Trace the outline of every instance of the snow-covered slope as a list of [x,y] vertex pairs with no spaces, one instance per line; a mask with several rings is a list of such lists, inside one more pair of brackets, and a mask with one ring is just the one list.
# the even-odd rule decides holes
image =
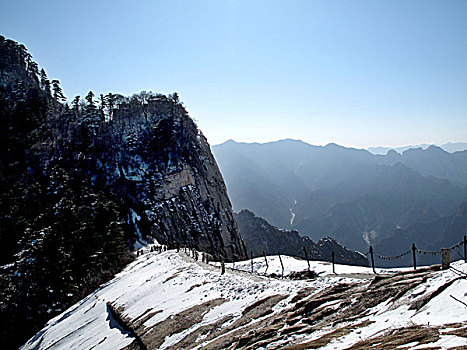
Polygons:
[[[41,331],[24,345],[22,349],[177,349],[198,348],[215,349],[234,348],[249,349],[264,348],[273,349],[294,346],[298,349],[317,347],[329,349],[360,348],[385,345],[387,341],[415,348],[419,345],[446,348],[467,344],[467,290],[466,275],[459,271],[467,272],[467,264],[460,262],[453,264],[454,269],[439,271],[421,269],[417,271],[378,270],[381,275],[374,279],[370,268],[337,265],[333,275],[330,263],[312,262],[311,268],[320,274],[317,279],[296,281],[269,277],[265,273],[282,274],[279,257],[267,257],[269,266],[267,272],[264,258],[254,259],[252,275],[250,261],[235,263],[235,271],[228,267],[225,274],[221,274],[220,264],[207,264],[194,260],[182,251],[171,250],[162,253],[148,252],[141,256],[114,279],[62,314],[49,321]],[[281,256],[286,274],[306,269],[308,263],[291,257]],[[452,324],[444,329],[438,326]]]

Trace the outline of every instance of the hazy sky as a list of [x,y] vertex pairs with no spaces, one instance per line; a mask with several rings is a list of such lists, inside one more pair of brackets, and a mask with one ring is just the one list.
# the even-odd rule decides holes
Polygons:
[[46,1],[0,0],[0,34],[24,43],[40,66],[45,68],[50,78],[58,78],[69,100],[92,90],[97,94],[111,92],[126,94],[147,90],[165,93],[177,92],[212,145],[230,139],[262,142],[286,138],[300,139],[316,145],[334,142],[348,146],[398,146],[407,144],[467,141],[467,0],[413,1],[328,1],[250,1],[172,1],[76,1],[54,0]]

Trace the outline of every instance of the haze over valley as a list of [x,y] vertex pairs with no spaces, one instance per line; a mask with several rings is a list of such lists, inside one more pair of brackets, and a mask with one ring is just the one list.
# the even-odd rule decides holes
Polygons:
[[[461,240],[467,229],[467,151],[448,152],[437,146],[405,150],[402,154],[390,150],[386,155],[375,155],[366,150],[347,148],[334,144],[323,146],[314,146],[298,140],[285,139],[280,141],[261,144],[238,143],[231,140],[212,147],[215,156],[225,180],[234,210],[248,209],[279,228],[294,229],[316,241],[326,236],[334,237],[346,247],[366,253],[370,244],[383,255],[396,255],[409,249],[413,242],[420,249],[430,251],[437,250],[441,247],[449,247]],[[379,261],[378,264],[410,264],[410,259],[402,261]],[[430,256],[421,256],[421,262],[433,263],[438,260]]]

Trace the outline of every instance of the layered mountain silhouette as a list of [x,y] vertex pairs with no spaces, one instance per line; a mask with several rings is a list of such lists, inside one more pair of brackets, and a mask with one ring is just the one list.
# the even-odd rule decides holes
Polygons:
[[348,250],[337,242],[336,240],[329,237],[323,238],[316,243],[309,238],[300,236],[297,231],[280,229],[271,225],[265,220],[257,216],[249,210],[243,210],[235,216],[242,237],[252,256],[255,257],[262,256],[263,254],[270,255],[282,254],[299,257],[304,259],[308,257],[310,260],[331,261],[332,257],[332,252],[334,252],[336,263],[361,266],[368,266],[368,260],[365,255],[358,252]]
[[[436,146],[408,150],[400,154],[392,150],[386,155],[375,155],[365,150],[344,147],[334,144],[323,146],[313,146],[301,141],[287,139],[280,141],[262,144],[237,143],[231,140],[212,148],[225,180],[234,210],[249,209],[279,228],[294,229],[316,241],[326,236],[333,237],[350,249],[366,251],[370,244],[378,247],[389,239],[395,240],[393,245],[386,244],[385,254],[395,254],[407,249],[395,233],[421,223],[427,226],[456,214],[467,200],[467,151],[449,153]],[[438,248],[462,239],[467,227],[460,225],[435,242]],[[424,232],[413,233],[408,240],[422,249],[433,247],[432,242],[426,242]]]
[[[380,146],[376,147],[369,147],[367,150],[374,154],[378,154],[385,155],[392,150],[401,153],[407,150],[416,148],[420,148],[427,149],[431,144],[420,144],[418,145],[412,145],[392,148],[390,147],[384,147]],[[448,152],[454,152],[467,150],[467,143],[463,142],[450,142],[440,145],[439,147]]]

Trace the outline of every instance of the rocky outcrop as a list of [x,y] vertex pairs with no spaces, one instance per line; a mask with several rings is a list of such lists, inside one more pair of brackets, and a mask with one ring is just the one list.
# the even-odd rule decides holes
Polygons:
[[217,259],[232,259],[244,256],[245,250],[236,225],[224,182],[210,150],[208,142],[181,105],[163,96],[152,97],[146,104],[133,104],[113,111],[113,117],[104,130],[104,133],[110,133],[112,137],[106,137],[117,141],[118,156],[110,155],[107,159],[119,158],[118,164],[108,163],[100,167],[108,174],[113,174],[107,180],[126,201],[129,219],[135,227],[135,231],[141,234],[139,238],[149,240],[154,238],[160,243],[170,245],[186,245],[210,253]]
[[345,264],[353,265],[368,266],[368,259],[361,253],[349,250],[341,245],[334,239],[327,237],[322,239],[316,243],[307,237],[303,237],[299,235],[298,231],[279,229],[271,225],[265,220],[257,216],[249,210],[243,210],[235,216],[240,232],[249,252],[251,252],[255,257],[260,256],[264,253],[270,255],[274,255],[278,253],[305,258],[304,248],[311,260],[319,260],[330,261],[333,251],[335,256],[335,262]]
[[232,260],[245,255],[245,248],[238,231],[222,177],[205,138],[180,102],[176,93],[168,96],[149,92],[143,92],[127,97],[110,93],[96,97],[91,90],[83,100],[78,95],[67,104],[58,80],[49,81],[45,70],[39,68],[23,45],[0,36],[0,198],[0,342],[4,348],[15,348],[45,322],[108,281],[128,263],[135,258],[131,251],[155,240],[170,247],[185,245],[209,253],[217,259]]
[[[177,93],[167,96],[150,92],[144,92],[127,97],[110,93],[97,99],[90,91],[85,100],[75,99],[71,107],[61,102],[63,96],[57,80],[49,82],[44,72],[38,77],[38,66],[31,59],[24,46],[1,37],[0,81],[6,114],[18,108],[18,103],[28,104],[27,112],[21,111],[21,117],[27,113],[39,115],[39,108],[33,105],[39,95],[44,116],[36,117],[37,129],[17,131],[24,140],[25,131],[37,136],[17,154],[22,156],[34,154],[35,159],[26,158],[15,177],[21,176],[35,166],[40,174],[50,178],[57,166],[72,178],[78,178],[97,191],[108,191],[115,200],[121,203],[121,214],[130,228],[126,232],[132,246],[136,247],[155,238],[160,244],[173,245],[185,245],[208,252],[218,258],[231,259],[245,255],[244,247],[238,232],[224,182],[211,152],[208,142],[180,102]],[[8,144],[14,132],[20,127],[24,129],[24,125],[14,125],[20,119],[16,116],[4,141]]]
[[[113,175],[108,181],[122,197],[126,198],[129,219],[142,239],[150,239],[154,237],[159,243],[170,245],[187,245],[210,253],[219,259],[224,258],[228,259],[237,258],[244,255],[245,250],[237,229],[223,179],[212,155],[206,139],[182,106],[161,95],[142,106],[143,113],[139,113],[136,105],[113,111],[114,115],[105,131],[111,133],[111,138],[119,140],[115,148],[119,150],[120,163],[116,164],[109,162],[100,168]],[[112,155],[106,159],[116,158]]]

